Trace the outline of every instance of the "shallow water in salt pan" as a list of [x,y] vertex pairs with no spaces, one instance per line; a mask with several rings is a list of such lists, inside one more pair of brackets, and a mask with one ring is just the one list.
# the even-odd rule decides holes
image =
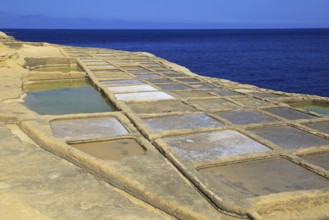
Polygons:
[[82,143],[74,144],[69,144],[71,145],[77,149],[98,158],[105,160],[119,160],[128,157],[134,156],[141,155],[145,153],[145,149],[135,140],[130,138],[126,138],[124,139],[112,140]]
[[29,107],[32,110],[42,115],[60,115],[65,114],[84,113],[107,112],[111,112],[115,110],[114,106],[99,93],[90,85],[84,81],[76,81],[74,82],[67,82],[45,83],[40,83],[32,84],[26,87],[26,91],[27,95],[25,99],[25,105]]

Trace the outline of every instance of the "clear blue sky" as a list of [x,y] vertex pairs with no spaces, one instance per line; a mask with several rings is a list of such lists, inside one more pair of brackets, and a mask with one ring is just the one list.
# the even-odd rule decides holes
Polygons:
[[108,29],[129,28],[235,28],[329,28],[329,0],[0,0],[0,28],[104,28]]

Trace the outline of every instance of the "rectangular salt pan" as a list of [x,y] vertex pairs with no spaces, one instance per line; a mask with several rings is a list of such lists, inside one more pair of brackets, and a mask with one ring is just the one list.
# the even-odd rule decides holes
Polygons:
[[112,87],[108,87],[108,91],[109,90],[115,93],[127,93],[132,92],[149,91],[157,91],[157,89],[149,85],[134,85],[132,86],[122,86]]
[[235,124],[239,124],[243,125],[257,123],[267,123],[276,121],[277,120],[269,116],[252,111],[248,111],[244,110],[246,111],[227,112],[221,112],[217,113],[217,115]]
[[285,118],[289,120],[309,119],[315,118],[314,117],[305,113],[295,110],[289,108],[279,107],[274,107],[276,108],[272,108],[266,109],[264,110],[275,115]]
[[104,160],[120,160],[129,157],[135,156],[142,155],[145,153],[145,149],[135,140],[126,138],[126,139],[111,140],[103,141],[96,141],[83,143],[71,144],[70,145],[78,149],[79,150],[84,152],[97,158]]
[[325,121],[321,122],[311,122],[304,125],[308,127],[324,133],[329,134],[329,121]]
[[114,117],[93,117],[89,118],[67,119],[56,120],[49,122],[54,136],[56,137],[68,139],[85,139],[100,138],[124,135],[129,133],[127,129]]
[[159,117],[144,119],[144,121],[151,130],[158,131],[172,130],[181,129],[194,129],[203,128],[210,127],[208,128],[219,127],[223,125],[223,124],[208,116],[203,114],[186,114],[184,115],[179,115],[167,116]]
[[159,100],[165,100],[174,99],[174,97],[164,92],[140,92],[138,93],[134,93],[120,94],[116,94],[115,96],[118,100],[129,101],[140,101]]
[[225,130],[223,131],[219,131],[199,133],[185,135],[173,136],[164,138],[165,142],[182,158],[188,160],[195,160],[204,161],[213,160],[218,158],[260,152],[266,152],[271,150],[263,145],[236,131],[232,130]]
[[277,127],[268,127],[255,129],[251,130],[252,132],[261,137],[266,139],[279,146],[283,148],[290,149],[296,149],[309,147],[314,146],[318,146],[329,145],[329,140],[295,128],[287,126],[281,126]]
[[254,197],[283,192],[318,189],[329,187],[329,182],[324,178],[315,174],[304,168],[284,159],[268,159],[227,165],[225,166],[218,166],[202,169],[199,171],[207,180],[209,189],[216,194],[220,194],[226,197],[238,199],[245,198]]
[[146,84],[143,82],[138,80],[134,80],[133,79],[129,80],[111,80],[101,81],[102,84],[107,85],[137,85]]
[[176,100],[169,100],[165,101],[158,101],[139,103],[133,103],[127,104],[135,113],[140,114],[160,113],[177,112],[192,112],[197,110],[194,108],[180,101]]

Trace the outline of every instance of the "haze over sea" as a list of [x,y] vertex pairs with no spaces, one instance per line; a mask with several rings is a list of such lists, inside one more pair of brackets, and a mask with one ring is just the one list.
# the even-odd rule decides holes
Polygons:
[[17,39],[25,41],[47,42],[73,46],[106,48],[130,51],[146,51],[189,68],[193,72],[202,75],[221,78],[243,83],[252,84],[260,87],[288,92],[312,94],[329,97],[329,29],[304,29],[260,30],[62,30],[5,29],[3,30]]

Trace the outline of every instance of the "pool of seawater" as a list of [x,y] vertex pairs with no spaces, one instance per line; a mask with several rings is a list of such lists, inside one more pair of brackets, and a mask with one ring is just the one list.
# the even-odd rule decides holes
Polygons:
[[25,91],[27,95],[24,101],[25,105],[29,107],[32,110],[42,115],[57,115],[68,114],[85,113],[108,112],[115,111],[115,107],[106,99],[92,86],[86,81],[62,81],[60,82],[34,83],[26,86]]
[[295,108],[298,108],[303,109],[307,111],[310,111],[318,113],[323,115],[329,117],[329,103],[327,102],[301,102],[299,103],[289,103],[289,105]]
[[126,138],[124,139],[114,140],[94,142],[81,143],[77,144],[69,144],[72,146],[86,153],[98,158],[105,160],[119,160],[128,157],[141,155],[145,153],[145,150],[136,140],[132,139]]

